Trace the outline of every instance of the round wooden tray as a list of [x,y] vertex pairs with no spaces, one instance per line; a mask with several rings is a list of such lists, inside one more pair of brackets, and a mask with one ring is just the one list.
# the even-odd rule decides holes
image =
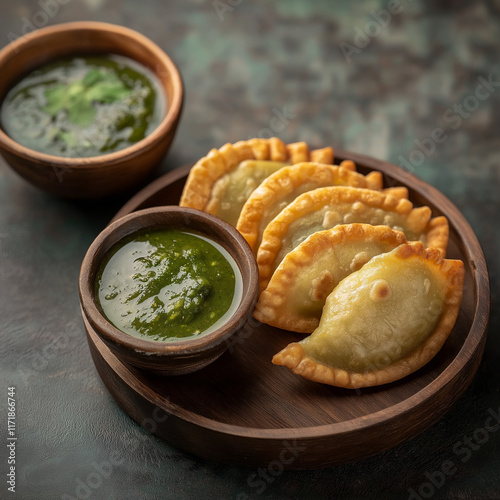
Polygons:
[[[375,169],[384,173],[385,186],[405,185],[409,188],[411,201],[416,205],[430,205],[434,216],[447,215],[450,225],[449,257],[464,260],[466,272],[463,301],[457,322],[444,347],[432,361],[412,375],[388,385],[358,390],[342,389],[311,382],[271,363],[272,355],[301,336],[250,321],[224,354],[213,364],[196,373],[175,377],[164,377],[148,373],[124,364],[112,354],[87,324],[89,346],[99,374],[115,400],[139,424],[174,445],[202,457],[232,464],[297,469],[315,468],[334,465],[369,456],[390,448],[416,435],[438,420],[467,388],[477,370],[484,348],[489,312],[489,280],[483,252],[470,226],[455,206],[437,190],[392,164],[349,152],[336,152],[336,160],[353,159],[362,173]],[[188,165],[169,173],[138,192],[117,214],[115,219],[136,210],[159,205],[177,204],[189,169]]]

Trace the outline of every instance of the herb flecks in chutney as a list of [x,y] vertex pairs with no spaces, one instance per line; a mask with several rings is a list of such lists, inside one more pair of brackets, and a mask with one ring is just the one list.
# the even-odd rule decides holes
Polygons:
[[21,145],[40,152],[65,157],[90,157],[109,153],[123,149],[144,138],[158,126],[164,116],[166,104],[164,94],[155,76],[148,70],[130,59],[115,55],[90,55],[57,60],[46,64],[30,73],[10,90],[2,104],[1,115],[2,127],[8,135]]
[[110,255],[101,268],[97,283],[97,290],[100,304],[105,315],[111,323],[121,330],[136,337],[158,341],[178,340],[203,334],[230,310],[235,301],[236,281],[235,270],[228,260],[214,244],[202,236],[175,230],[163,230],[133,235],[111,250]]

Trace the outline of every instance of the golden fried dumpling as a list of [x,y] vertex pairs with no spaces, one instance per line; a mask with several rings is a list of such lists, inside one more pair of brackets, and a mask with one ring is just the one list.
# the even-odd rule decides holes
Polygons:
[[273,363],[286,366],[295,373],[311,380],[345,388],[356,388],[385,384],[399,379],[417,370],[431,360],[444,344],[454,325],[459,311],[462,295],[464,275],[464,267],[461,261],[443,259],[440,252],[435,249],[425,250],[421,243],[403,244],[391,252],[374,257],[359,270],[346,277],[327,298],[318,328],[308,337],[297,343],[290,344],[273,358]]
[[262,322],[280,328],[298,332],[311,333],[317,327],[326,298],[340,281],[353,272],[359,269],[374,256],[389,251],[406,242],[403,232],[392,230],[386,226],[374,226],[367,224],[338,225],[331,229],[314,233],[286,256],[272,276],[267,287],[260,295],[253,317]]
[[219,149],[212,149],[207,156],[199,160],[193,167],[190,172],[181,197],[180,206],[195,208],[218,216],[235,226],[237,221],[241,208],[253,190],[268,176],[283,166],[305,161],[317,161],[327,163],[333,163],[333,151],[331,147],[310,151],[304,142],[286,145],[280,140],[276,138],[269,139],[253,139],[232,144],[226,144]]
[[247,160],[242,162],[231,172],[223,176],[215,182],[210,200],[204,210],[218,216],[235,227],[242,208],[247,199],[263,180],[277,170],[287,165],[288,163],[259,160]]
[[257,254],[257,259],[262,287],[265,287],[272,274],[287,253],[295,248],[310,235],[316,232],[334,227],[339,224],[362,223],[374,225],[384,225],[404,232],[408,241],[420,241],[427,247],[438,248],[445,255],[448,238],[448,223],[446,218],[442,216],[431,219],[431,210],[427,207],[413,208],[413,204],[407,199],[395,197],[389,192],[343,186],[319,188],[305,193],[298,197],[277,215],[266,227]]
[[353,186],[377,190],[381,189],[383,180],[380,172],[371,172],[365,176],[349,169],[345,166],[351,166],[351,162],[339,167],[311,162],[305,162],[282,168],[265,179],[252,193],[242,208],[236,227],[245,238],[256,253],[264,231],[268,223],[285,207],[303,193],[325,186]]

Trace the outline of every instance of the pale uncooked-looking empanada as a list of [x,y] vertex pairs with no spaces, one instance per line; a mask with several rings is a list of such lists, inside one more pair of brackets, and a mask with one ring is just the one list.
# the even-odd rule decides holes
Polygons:
[[231,144],[226,144],[219,149],[212,149],[207,156],[200,159],[192,168],[188,176],[179,205],[205,211],[218,216],[235,226],[242,206],[252,191],[269,175],[283,166],[305,161],[315,161],[329,164],[333,162],[333,151],[331,147],[310,151],[305,142],[285,145],[282,141],[276,138],[269,139],[252,139]]
[[461,261],[443,259],[441,253],[435,249],[425,250],[421,243],[403,244],[391,252],[374,257],[359,270],[346,277],[327,298],[318,328],[308,337],[297,343],[292,343],[274,356],[273,363],[286,366],[295,373],[311,380],[344,388],[360,388],[388,383],[406,376],[420,368],[433,358],[447,339],[455,323],[461,303],[464,275],[464,267]]
[[285,207],[303,193],[325,186],[353,186],[377,190],[381,190],[383,180],[380,172],[373,171],[365,176],[342,166],[334,166],[310,162],[305,162],[282,168],[265,179],[252,193],[242,208],[236,227],[245,238],[256,253],[264,231],[268,223]]
[[375,225],[384,225],[404,232],[408,241],[421,241],[425,246],[439,249],[445,255],[448,238],[448,220],[442,216],[431,219],[431,210],[427,207],[413,208],[413,204],[407,199],[397,198],[388,192],[342,186],[319,188],[305,193],[298,197],[277,215],[266,227],[257,255],[261,284],[261,288],[265,287],[272,274],[284,257],[310,235],[318,231],[334,227],[339,224],[364,223]]
[[406,242],[403,232],[393,230],[385,226],[374,226],[367,224],[349,224],[337,226],[331,229],[314,233],[286,256],[273,274],[266,289],[261,293],[254,312],[254,317],[261,322],[280,328],[297,332],[310,333],[317,327],[326,298],[340,281],[353,272],[359,269],[374,256],[389,251]]

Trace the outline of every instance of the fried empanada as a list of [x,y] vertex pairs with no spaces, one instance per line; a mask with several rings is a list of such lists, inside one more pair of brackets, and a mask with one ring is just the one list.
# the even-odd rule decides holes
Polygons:
[[[380,172],[373,171],[365,176],[342,166],[334,166],[310,162],[305,162],[283,168],[266,178],[252,193],[242,208],[236,227],[245,238],[256,253],[259,246],[262,236],[267,225],[279,212],[300,195],[323,186],[353,186],[377,190],[381,190],[383,180]],[[354,165],[351,161],[348,166]]]
[[295,373],[311,380],[344,388],[360,388],[388,383],[402,378],[419,369],[433,358],[447,339],[455,323],[459,310],[463,291],[464,267],[461,261],[443,259],[441,253],[435,249],[425,250],[421,243],[403,244],[391,252],[374,257],[359,270],[346,277],[327,298],[319,326],[310,336],[299,342],[290,344],[273,358],[273,363],[286,366]]
[[266,227],[257,255],[262,289],[266,286],[272,274],[287,253],[294,249],[311,234],[340,224],[363,223],[374,225],[384,225],[404,232],[408,241],[421,241],[425,246],[439,249],[445,255],[448,238],[448,221],[443,215],[430,220],[431,210],[427,207],[413,208],[413,204],[407,199],[397,198],[388,192],[342,186],[319,188],[305,193],[298,197],[277,215]]
[[279,169],[287,165],[288,163],[258,160],[247,160],[242,162],[231,172],[223,176],[215,182],[210,199],[204,210],[215,215],[216,215],[235,227],[243,205],[251,194],[264,179]]
[[374,256],[389,251],[406,242],[403,232],[392,230],[385,226],[374,226],[367,224],[338,225],[332,229],[317,232],[313,234],[287,255],[273,274],[266,289],[261,293],[253,315],[257,320],[279,328],[298,332],[311,333],[318,326],[325,300],[339,282],[347,276],[360,268]]
[[330,147],[311,151],[304,142],[286,145],[280,140],[276,138],[269,139],[253,139],[232,144],[227,144],[218,149],[211,150],[207,156],[199,160],[193,167],[190,172],[181,197],[180,206],[190,207],[205,211],[218,216],[232,224],[236,224],[241,208],[253,190],[269,175],[284,166],[305,161],[316,161],[329,164],[333,162],[333,151]]

